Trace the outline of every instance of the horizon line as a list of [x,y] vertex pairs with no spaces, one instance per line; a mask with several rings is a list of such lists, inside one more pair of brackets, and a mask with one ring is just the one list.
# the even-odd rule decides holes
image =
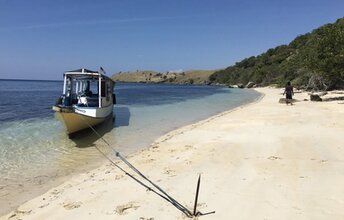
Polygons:
[[64,80],[59,80],[55,79],[57,80],[51,79],[21,79],[23,78],[18,79],[8,78],[9,79],[0,78],[0,81],[53,81],[57,82],[62,81]]

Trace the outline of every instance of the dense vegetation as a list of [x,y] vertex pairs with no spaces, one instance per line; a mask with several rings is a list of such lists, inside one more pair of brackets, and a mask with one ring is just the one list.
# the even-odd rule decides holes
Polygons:
[[263,86],[273,84],[283,86],[287,81],[291,81],[295,86],[322,89],[344,88],[344,17],[331,24],[327,24],[306,34],[298,36],[288,45],[282,45],[268,50],[264,53],[260,55],[247,58],[223,70],[218,71],[210,76],[210,80],[214,82],[229,84],[245,84],[250,81]]

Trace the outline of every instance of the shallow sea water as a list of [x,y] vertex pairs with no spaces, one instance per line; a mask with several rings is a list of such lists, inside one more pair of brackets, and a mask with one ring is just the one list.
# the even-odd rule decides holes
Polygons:
[[[43,190],[47,182],[97,167],[105,160],[94,146],[98,146],[107,153],[112,153],[103,141],[90,130],[83,132],[71,141],[64,132],[62,124],[54,118],[51,108],[62,89],[62,81],[10,81],[0,80],[0,189],[0,194],[3,198],[0,207],[9,205],[6,198],[14,198],[18,197],[17,202],[21,201],[18,192],[27,193],[36,188]],[[176,128],[201,120],[219,113],[253,101],[260,95],[255,91],[206,86],[155,85],[141,84],[125,84],[117,83],[115,90],[118,104],[114,108],[115,118],[95,128],[113,148],[125,155],[129,154],[149,146],[158,137]]]

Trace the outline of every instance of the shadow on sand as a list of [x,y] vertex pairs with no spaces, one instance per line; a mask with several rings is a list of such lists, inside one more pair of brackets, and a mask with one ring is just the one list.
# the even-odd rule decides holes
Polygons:
[[110,117],[107,119],[102,123],[93,128],[97,131],[98,135],[91,129],[86,129],[77,133],[75,137],[71,139],[76,145],[76,147],[80,148],[84,148],[93,146],[94,143],[106,134],[110,132],[115,128],[125,126],[129,126],[130,114],[128,107],[115,107],[114,109],[115,115]]

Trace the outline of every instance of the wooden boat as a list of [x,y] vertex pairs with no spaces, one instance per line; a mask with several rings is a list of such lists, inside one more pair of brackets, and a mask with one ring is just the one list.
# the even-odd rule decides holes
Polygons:
[[101,67],[99,72],[86,69],[79,69],[65,72],[64,75],[63,94],[58,99],[52,109],[56,112],[56,117],[62,121],[69,136],[71,138],[78,132],[101,123],[110,118],[112,118],[113,110],[113,106],[115,103],[115,94],[113,94],[114,83],[112,79],[106,76],[104,71]]

